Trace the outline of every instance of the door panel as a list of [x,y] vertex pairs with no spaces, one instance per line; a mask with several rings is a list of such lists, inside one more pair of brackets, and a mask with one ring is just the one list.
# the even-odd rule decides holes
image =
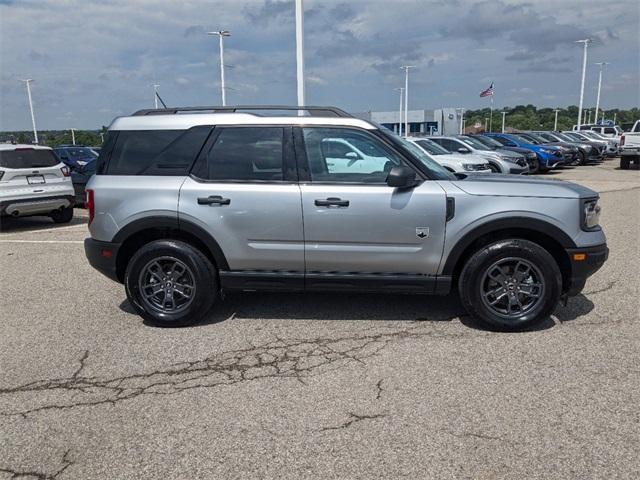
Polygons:
[[[219,244],[226,257],[231,270],[251,270],[304,271],[304,251],[302,217],[299,186],[294,184],[228,183],[200,182],[188,176],[180,190],[179,209],[179,219],[190,221],[200,226],[212,235]],[[211,197],[222,197],[212,204],[198,199],[207,199]]]

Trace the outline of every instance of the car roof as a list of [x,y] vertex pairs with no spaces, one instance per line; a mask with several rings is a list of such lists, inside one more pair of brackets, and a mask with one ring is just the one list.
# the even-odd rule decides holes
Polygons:
[[0,151],[11,151],[19,149],[24,149],[45,150],[52,150],[50,147],[38,145],[26,144],[16,144],[4,143],[0,145]]

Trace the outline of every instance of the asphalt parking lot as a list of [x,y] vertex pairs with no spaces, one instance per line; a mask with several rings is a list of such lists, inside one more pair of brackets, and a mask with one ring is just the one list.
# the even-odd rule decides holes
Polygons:
[[86,262],[81,241],[87,234],[85,216],[78,216],[71,225],[57,226],[47,219],[30,218],[8,222],[0,236],[0,478],[118,478],[350,478],[639,478],[640,472],[640,305],[639,301],[640,171],[619,171],[617,160],[553,173],[549,176],[575,181],[601,192],[602,219],[611,252],[607,264],[589,280],[583,294],[558,307],[544,327],[529,332],[506,334],[482,330],[467,317],[455,297],[298,295],[250,294],[228,296],[205,323],[186,329],[160,329],[145,325],[128,304],[122,287],[97,274]]

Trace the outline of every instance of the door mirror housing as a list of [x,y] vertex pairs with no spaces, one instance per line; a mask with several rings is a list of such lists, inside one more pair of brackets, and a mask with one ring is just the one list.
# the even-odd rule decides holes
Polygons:
[[361,159],[361,158],[356,152],[350,151],[352,152],[348,152],[345,154],[345,158],[355,160]]
[[465,147],[461,147],[457,149],[457,152],[463,154],[467,154],[471,152],[470,149],[469,149]]
[[416,176],[415,171],[408,167],[404,166],[396,166],[390,169],[386,182],[389,187],[404,188],[411,188],[417,185]]

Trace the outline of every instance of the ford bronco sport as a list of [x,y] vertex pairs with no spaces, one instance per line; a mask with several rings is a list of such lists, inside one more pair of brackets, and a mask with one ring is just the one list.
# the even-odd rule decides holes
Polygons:
[[[570,182],[497,174],[452,174],[425,155],[420,148],[376,124],[356,118],[334,107],[200,107],[147,110],[113,120],[98,160],[97,172],[87,184],[90,237],[84,243],[89,262],[99,271],[124,285],[129,302],[142,317],[160,326],[189,325],[203,318],[224,292],[234,290],[367,292],[445,294],[456,288],[468,313],[493,328],[515,331],[545,320],[563,297],[579,294],[589,276],[599,269],[609,255],[604,234],[599,225],[598,193]],[[335,147],[337,143],[358,146],[359,155]]]

